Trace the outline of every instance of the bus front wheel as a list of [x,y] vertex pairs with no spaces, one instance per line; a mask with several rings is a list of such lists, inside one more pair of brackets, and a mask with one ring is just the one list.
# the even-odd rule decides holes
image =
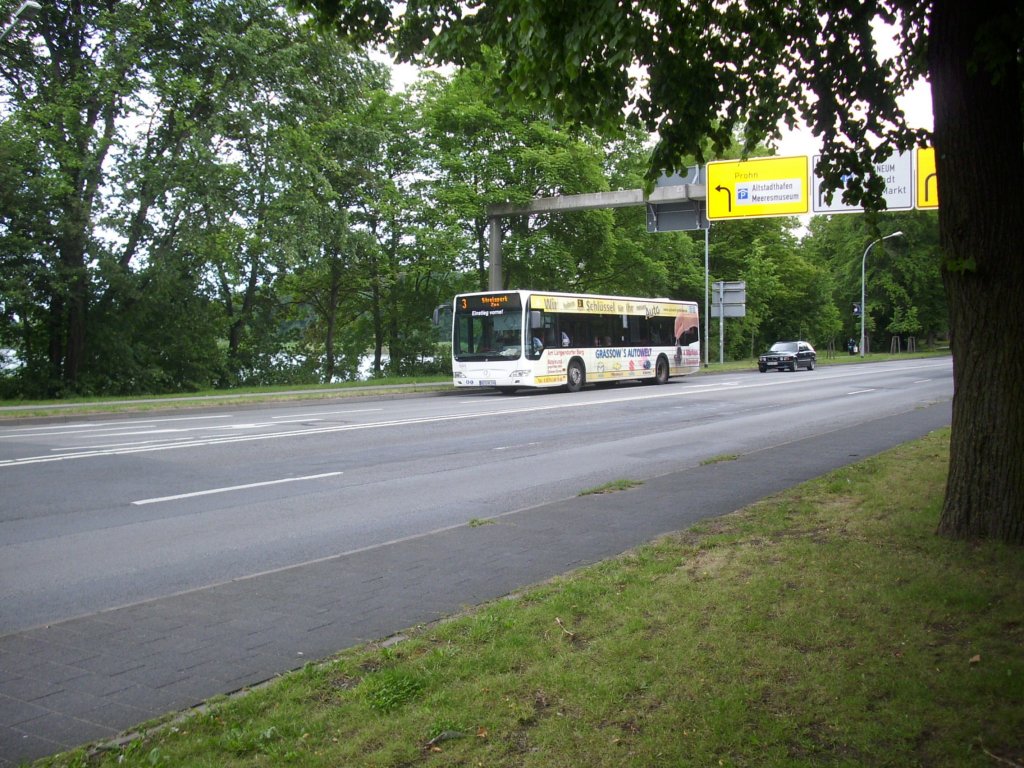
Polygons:
[[567,371],[567,380],[566,387],[569,392],[578,392],[582,389],[585,382],[585,370],[581,361],[574,360],[569,363]]

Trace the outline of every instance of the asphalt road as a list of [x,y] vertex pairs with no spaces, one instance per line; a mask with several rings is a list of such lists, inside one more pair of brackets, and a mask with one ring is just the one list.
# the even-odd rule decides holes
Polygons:
[[[263,408],[0,426],[0,756],[32,757],[111,735],[148,717],[243,687],[347,645],[385,635],[622,550],[706,515],[714,515],[948,423],[952,385],[949,359],[827,367],[812,372],[703,376],[657,386],[502,396],[486,393],[357,402],[330,401]],[[621,477],[648,481],[632,495],[576,498],[579,491]],[[468,521],[494,517],[511,524],[474,528]],[[728,454],[741,459],[702,466],[702,461]]]

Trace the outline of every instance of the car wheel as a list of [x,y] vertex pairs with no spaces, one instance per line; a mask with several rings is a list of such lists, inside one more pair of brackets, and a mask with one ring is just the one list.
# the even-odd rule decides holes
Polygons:
[[578,360],[574,360],[569,363],[567,371],[567,380],[566,387],[569,392],[579,392],[582,388],[585,382],[585,370],[582,363]]
[[815,367],[815,361],[812,359],[808,361],[808,365],[807,367],[808,371],[813,371]]
[[758,368],[761,373],[766,373],[767,371],[767,366],[763,365],[759,365]]
[[795,373],[799,370],[799,366],[797,361],[793,361],[791,368],[791,371]]

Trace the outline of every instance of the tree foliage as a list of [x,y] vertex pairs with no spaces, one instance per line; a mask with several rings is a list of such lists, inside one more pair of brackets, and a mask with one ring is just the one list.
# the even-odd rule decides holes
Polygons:
[[710,265],[713,280],[744,280],[747,285],[747,317],[727,322],[726,349],[731,358],[753,357],[775,341],[783,339],[807,339],[824,349],[835,340],[838,330],[838,318],[831,294],[831,279],[825,264],[812,258],[813,254],[796,238],[797,221],[790,219],[762,219],[734,222],[732,226],[716,228],[713,233]]
[[[905,149],[926,136],[909,128],[900,117],[897,100],[924,72],[927,5],[907,2],[834,3],[825,7],[813,0],[791,3],[706,0],[639,2],[592,0],[555,4],[541,0],[478,0],[466,4],[442,0],[358,0],[294,0],[294,5],[313,10],[319,22],[361,42],[389,43],[400,59],[470,64],[492,49],[503,51],[501,91],[513,100],[544,104],[559,121],[581,123],[607,134],[620,128],[624,118],[659,136],[648,177],[684,166],[686,157],[720,156],[741,132],[744,152],[752,151],[781,124],[805,123],[824,139],[828,150],[821,170],[834,180],[852,167],[865,168],[866,189],[854,180],[850,195],[866,194],[877,202],[883,182],[868,171],[873,159],[882,160],[888,151],[867,144],[867,139],[885,139]],[[879,61],[873,23],[899,24],[903,56]]]
[[[948,330],[946,305],[941,276],[935,213],[927,212],[907,212],[883,215],[875,221],[859,216],[816,217],[811,223],[806,245],[807,256],[827,269],[832,282],[832,301],[841,311],[843,337],[859,338],[861,319],[852,313],[852,304],[860,302],[862,260],[865,268],[865,324],[871,348],[881,351],[890,349],[889,338],[897,337],[900,348],[905,348],[910,338],[931,345]],[[903,231],[903,237],[887,240],[876,245],[864,260],[865,249],[876,239],[879,226],[886,231]]]

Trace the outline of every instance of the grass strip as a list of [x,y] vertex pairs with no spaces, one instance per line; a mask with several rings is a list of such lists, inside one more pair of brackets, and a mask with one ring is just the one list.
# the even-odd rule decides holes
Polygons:
[[627,490],[642,485],[642,482],[629,479],[618,479],[594,488],[582,490],[578,496],[597,495],[611,493]]
[[48,766],[535,766],[984,766],[1024,764],[1024,551],[993,543],[952,542],[935,536],[948,458],[947,429],[733,513],[436,624],[409,630],[399,644],[362,646],[159,728],[121,748],[73,752],[39,762]]

